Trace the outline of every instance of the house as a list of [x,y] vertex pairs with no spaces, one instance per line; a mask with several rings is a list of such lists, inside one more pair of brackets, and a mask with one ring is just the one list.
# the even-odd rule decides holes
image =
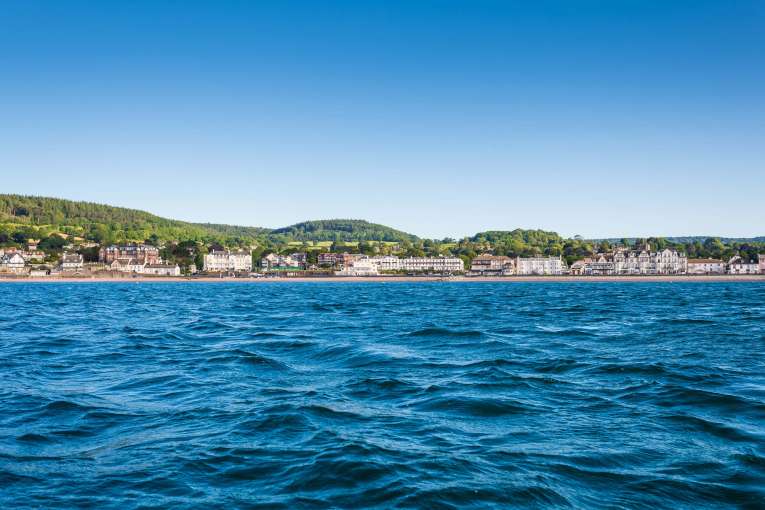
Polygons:
[[296,263],[298,267],[306,268],[307,264],[307,253],[303,252],[297,252],[289,254],[292,259]]
[[99,249],[99,261],[109,264],[118,259],[134,259],[145,264],[156,264],[160,262],[159,251],[156,247],[144,244],[128,244],[124,245],[113,245]]
[[733,256],[728,263],[728,274],[759,274],[760,270],[759,263],[752,260],[745,259],[740,256]]
[[551,256],[547,257],[516,257],[516,274],[521,275],[559,275],[563,274],[566,265],[560,256]]
[[161,276],[180,276],[181,272],[180,267],[176,264],[147,264],[144,268],[143,273],[148,275]]
[[22,252],[22,256],[28,261],[32,261],[41,262],[45,259],[45,252],[38,250],[27,250],[29,251]]
[[687,266],[688,260],[686,256],[672,249],[668,248],[653,254],[653,261],[654,261],[657,274],[685,274],[687,271]]
[[217,250],[213,250],[203,257],[203,270],[209,272],[248,272],[252,271],[252,257],[251,252],[243,251]]
[[616,274],[616,264],[614,260],[613,254],[607,253],[600,253],[592,257],[590,257],[574,262],[570,269],[570,274],[574,275],[599,276]]
[[84,260],[82,254],[72,253],[63,253],[61,260],[61,269],[64,271],[73,271],[82,269],[84,264]]
[[320,253],[318,256],[318,265],[325,267],[342,267],[350,264],[356,260],[360,259],[363,255],[359,254],[351,254],[347,253]]
[[324,267],[335,267],[339,265],[337,261],[341,260],[342,254],[334,253],[330,252],[328,253],[319,253],[317,259],[318,265]]
[[758,254],[759,272],[761,274],[765,274],[765,254]]
[[594,257],[589,259],[585,266],[584,275],[600,276],[613,275],[617,272],[616,267],[616,263],[612,254],[605,254],[601,253]]
[[340,270],[335,272],[335,275],[340,276],[377,276],[379,273],[377,266],[371,259],[365,258],[357,260]]
[[144,272],[145,263],[136,259],[122,258],[118,258],[113,261],[109,266],[111,270],[120,272],[129,273],[135,273],[140,274]]
[[704,259],[688,259],[687,264],[687,273],[693,275],[720,274],[724,274],[726,269],[726,265],[724,261],[719,259],[711,259],[708,258]]
[[515,260],[506,256],[497,256],[489,254],[482,254],[477,256],[472,261],[469,276],[506,276],[515,274]]
[[6,253],[0,258],[0,272],[7,272],[17,274],[24,273],[26,262],[22,255],[17,252]]
[[284,271],[289,270],[294,271],[304,269],[299,260],[293,258],[292,254],[288,255],[280,255],[273,253],[265,256],[261,259],[261,269],[264,271]]
[[585,270],[587,265],[592,259],[588,258],[584,258],[586,259],[578,260],[571,264],[570,269],[570,274],[573,276],[581,276],[585,274]]

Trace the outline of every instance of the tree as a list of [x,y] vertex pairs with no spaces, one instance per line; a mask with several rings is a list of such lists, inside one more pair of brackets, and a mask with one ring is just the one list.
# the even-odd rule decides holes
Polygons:
[[57,235],[53,235],[44,239],[39,243],[38,247],[39,249],[47,252],[50,251],[61,251],[66,243],[64,239]]

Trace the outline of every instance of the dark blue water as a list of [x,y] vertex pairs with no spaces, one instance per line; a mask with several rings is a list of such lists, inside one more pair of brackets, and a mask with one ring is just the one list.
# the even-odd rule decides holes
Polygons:
[[2,284],[0,292],[0,508],[509,508],[765,508],[765,285],[756,283],[416,283],[270,283],[248,284],[99,283],[93,284]]

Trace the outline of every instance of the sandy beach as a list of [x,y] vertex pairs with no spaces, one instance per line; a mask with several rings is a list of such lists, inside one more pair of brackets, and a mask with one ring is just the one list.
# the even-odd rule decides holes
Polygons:
[[129,277],[68,277],[64,276],[30,277],[0,277],[0,283],[166,283],[170,282],[205,283],[269,283],[314,282],[349,283],[442,282],[475,283],[524,283],[535,282],[539,283],[596,282],[666,282],[670,283],[691,282],[765,282],[765,275],[656,275],[652,276],[521,276],[499,277],[472,277],[456,276],[452,277],[420,276],[328,277],[284,277],[280,278],[266,277],[253,278],[211,277],[149,277],[145,276]]

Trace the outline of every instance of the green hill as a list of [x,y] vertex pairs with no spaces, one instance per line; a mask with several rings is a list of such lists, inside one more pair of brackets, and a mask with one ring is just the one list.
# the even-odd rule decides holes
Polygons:
[[231,227],[224,225],[198,224],[163,218],[144,211],[81,201],[74,201],[56,198],[2,194],[0,198],[0,222],[39,231],[41,235],[54,231],[80,236],[98,242],[139,241],[155,236],[158,240],[189,240],[222,241],[230,237],[254,238],[268,231],[263,229],[243,227]]
[[273,230],[270,233],[272,237],[278,236],[297,241],[386,241],[397,242],[418,240],[416,236],[383,225],[371,223],[363,220],[341,219],[332,219],[328,220],[308,221],[286,227]]
[[100,243],[107,243],[127,241],[141,241],[153,238],[159,241],[197,241],[235,245],[245,245],[254,241],[279,244],[294,241],[391,241],[416,240],[417,237],[383,225],[374,224],[361,220],[332,220],[310,221],[274,230],[265,228],[205,223],[194,223],[164,218],[145,211],[88,202],[46,197],[0,194],[0,223],[7,237],[21,230],[25,237],[44,237],[56,232],[78,236]]

